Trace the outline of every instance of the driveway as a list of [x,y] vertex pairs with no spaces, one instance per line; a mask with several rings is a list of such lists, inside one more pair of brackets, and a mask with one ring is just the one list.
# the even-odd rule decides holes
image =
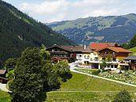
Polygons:
[[8,92],[10,91],[6,88],[6,84],[4,84],[0,83],[0,90],[7,92]]

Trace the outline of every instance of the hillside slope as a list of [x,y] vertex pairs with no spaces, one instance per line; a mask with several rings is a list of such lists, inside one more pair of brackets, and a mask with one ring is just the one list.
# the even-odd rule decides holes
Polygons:
[[132,51],[132,55],[135,55],[136,57],[136,47],[132,48],[129,50]]
[[101,17],[103,16],[97,17],[80,18],[78,19],[69,21],[55,22],[48,24],[48,26],[54,28],[52,29],[58,32],[61,33],[72,40],[79,44],[83,44],[84,43],[88,44],[91,42],[109,42],[124,43],[129,41],[136,33],[136,14],[127,14],[129,15],[115,16],[111,16]]
[[101,79],[87,76],[85,75],[74,73],[71,74],[73,75],[71,79],[61,85],[61,89],[56,91],[52,91],[47,94],[47,98],[48,102],[55,102],[53,101],[60,102],[93,102],[112,102],[112,101],[117,93],[120,91],[125,89],[125,90],[129,91],[132,96],[132,100],[134,98],[135,100],[136,96],[134,94],[136,90],[136,88],[135,88],[131,86],[124,85],[116,83]]
[[[120,91],[125,89],[125,90],[129,91],[132,97],[132,99],[135,99],[136,97],[135,93],[136,89],[135,87],[124,85],[108,81],[101,79],[95,78],[80,74],[74,73],[71,74],[73,75],[71,79],[64,83],[63,82],[60,89],[56,91],[52,91],[47,93],[47,102],[111,102],[114,98],[116,94]],[[0,102],[10,102],[10,95],[8,93],[2,92],[0,90]]]
[[0,61],[2,61],[10,57],[17,57],[21,52],[23,50],[27,47],[35,46],[39,46],[42,44],[46,44],[44,45],[49,46],[55,44],[65,45],[69,45],[73,44],[72,42],[62,35],[55,32],[45,25],[41,23],[36,21],[30,17],[25,14],[24,14],[11,5],[0,0]]

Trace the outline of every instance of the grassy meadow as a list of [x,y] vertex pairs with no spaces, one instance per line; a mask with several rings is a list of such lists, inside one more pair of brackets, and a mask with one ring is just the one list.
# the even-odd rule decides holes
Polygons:
[[0,102],[10,102],[10,95],[8,93],[0,91]]
[[[68,80],[67,82],[62,84],[60,89],[56,91],[52,91],[47,93],[47,101],[45,102],[108,102],[114,99],[115,95],[121,90],[125,89],[129,91],[133,99],[136,99],[136,93],[135,95],[136,89],[135,87],[133,87],[124,85],[108,81],[91,77],[88,76],[75,73],[72,73],[73,75],[72,79]],[[4,92],[0,91],[0,102],[10,102],[10,98],[9,94]]]
[[119,91],[124,90],[124,89],[129,91],[133,99],[135,99],[136,98],[135,91],[136,93],[136,88],[134,87],[124,85],[108,81],[91,77],[88,76],[75,73],[73,73],[73,75],[72,79],[71,79],[65,83],[62,84],[60,89],[58,91],[50,92],[47,94],[47,98],[48,102],[108,102],[113,100],[115,96]]

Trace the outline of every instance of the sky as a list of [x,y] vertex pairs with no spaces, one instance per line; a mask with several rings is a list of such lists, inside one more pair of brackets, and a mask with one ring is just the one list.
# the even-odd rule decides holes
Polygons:
[[136,0],[3,0],[13,5],[23,12],[27,14],[35,19],[44,23],[47,23],[57,21],[69,20],[73,20],[79,18],[83,18],[91,16],[91,17],[100,16],[104,16],[119,15],[123,15],[131,13],[136,13]]

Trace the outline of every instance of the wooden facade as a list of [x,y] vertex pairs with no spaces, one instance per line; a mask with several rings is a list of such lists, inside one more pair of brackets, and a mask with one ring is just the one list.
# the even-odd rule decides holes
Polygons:
[[103,59],[107,58],[109,56],[114,59],[116,59],[117,53],[109,49],[105,49],[103,50],[102,50],[98,52],[99,56],[103,57],[101,58]]
[[103,58],[111,57],[113,61],[116,61],[118,58],[118,60],[122,60],[127,57],[129,56],[130,52],[128,51],[129,52],[125,51],[123,52],[122,50],[122,52],[118,50],[116,51],[117,50],[113,50],[109,48],[104,48],[106,49],[103,49],[99,51],[98,52],[99,55]]
[[73,62],[77,60],[77,55],[82,54],[80,55],[86,54],[90,54],[91,50],[85,46],[62,46],[54,45],[52,46],[48,48],[47,47],[47,51],[49,51],[51,55],[52,60],[68,60],[69,62]]
[[0,83],[7,83],[8,82],[8,78],[7,80],[6,75],[7,71],[5,70],[0,70]]
[[8,81],[8,79],[3,77],[0,77],[0,83],[2,83],[6,84]]
[[136,56],[130,56],[124,59],[127,61],[128,61],[129,64],[131,69],[134,70],[136,70]]
[[76,52],[75,54],[72,50],[68,49],[69,50],[62,48],[64,47],[57,46],[59,45],[55,45],[49,48],[47,48],[47,51],[49,51],[51,55],[52,60],[56,61],[65,60],[66,60],[70,62],[70,61],[74,61],[76,57]]

